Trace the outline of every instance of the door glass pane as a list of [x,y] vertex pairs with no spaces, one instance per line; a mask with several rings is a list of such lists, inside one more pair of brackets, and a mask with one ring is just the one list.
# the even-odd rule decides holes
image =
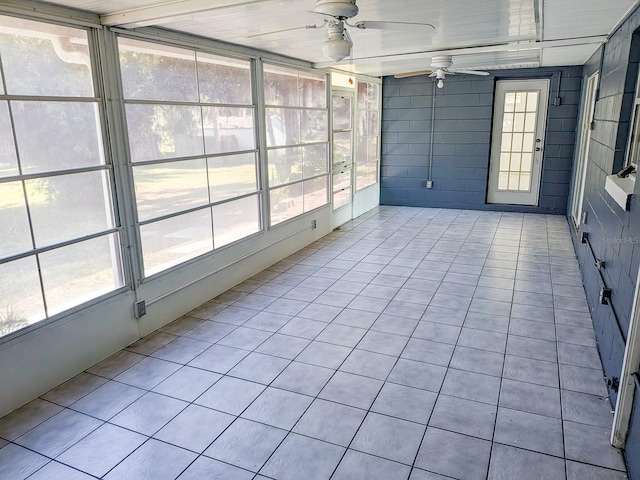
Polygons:
[[25,252],[32,248],[32,244],[29,223],[22,184],[21,182],[0,183],[0,237],[2,240],[0,243],[0,258],[8,257],[14,254]]
[[333,199],[334,211],[344,206],[349,204],[351,201],[351,188],[334,193]]
[[8,94],[79,97],[90,97],[94,95],[87,35],[85,30],[60,26],[3,16],[0,20],[0,52]]
[[200,101],[206,103],[241,104],[248,105],[252,104],[250,62],[213,55],[205,53],[197,52],[197,64]]
[[505,114],[507,112],[513,112],[515,107],[515,93],[511,92],[505,94],[504,110]]
[[333,98],[333,130],[351,130],[351,98],[335,96]]
[[328,176],[323,176],[303,182],[304,200],[304,211],[307,212],[326,204],[328,201],[327,195],[328,191],[327,186]]
[[210,197],[211,202],[215,202],[254,191],[258,188],[257,182],[256,153],[247,153],[227,156],[212,157],[207,160],[208,168]]
[[536,112],[538,107],[538,92],[528,92],[527,99],[526,111],[529,112]]
[[9,114],[7,101],[0,102],[0,177],[14,176],[19,174],[15,149],[15,146]]
[[260,231],[260,204],[258,195],[252,196],[221,204],[213,207],[214,243],[216,248],[226,245]]
[[525,133],[526,132],[535,132],[536,113],[527,113],[526,116],[524,128]]
[[137,99],[167,101],[197,102],[196,64],[194,51],[147,42],[138,41],[119,37],[118,41],[124,98],[132,100]]
[[57,176],[28,180],[25,183],[35,238],[36,246],[40,247],[100,232],[114,227],[114,221],[111,206],[111,194],[108,174],[104,171]]
[[507,171],[509,170],[510,162],[510,157],[511,157],[510,153],[501,152],[500,157],[500,170]]
[[351,170],[343,172],[333,175],[333,191],[336,192],[351,187]]
[[254,117],[252,108],[216,107],[203,107],[204,124],[205,146],[206,154],[212,154],[255,149]]
[[285,148],[269,150],[268,155],[269,181],[269,185],[273,187],[279,185],[296,181],[302,179],[302,152],[301,147],[294,147],[290,148]]
[[303,177],[307,178],[319,175],[323,173],[327,173],[327,147],[326,143],[321,145],[317,145],[302,147],[303,171]]
[[210,208],[140,226],[144,264],[145,276],[149,276],[210,251],[213,247],[211,213]]
[[524,91],[522,92],[509,92],[504,95],[505,112],[516,112],[514,113],[505,113],[502,125],[503,129],[501,140],[500,166],[498,176],[498,190],[517,191],[530,191],[531,176],[536,124],[537,120],[537,106],[539,94],[537,91]]
[[118,261],[113,257],[117,255],[119,241],[116,233],[56,249],[40,254],[40,261],[46,301],[49,315],[55,314],[114,290],[124,285],[121,270],[113,265],[118,265]]
[[342,163],[344,162],[351,163],[351,137],[352,133],[350,132],[335,132],[333,135],[333,163],[336,164]]
[[209,203],[206,162],[205,158],[193,160],[147,165],[137,165],[133,167],[136,199],[139,220],[143,221],[200,206]]
[[300,143],[300,111],[296,110],[279,108],[266,108],[266,115],[267,141],[267,146],[274,146],[295,145]]
[[24,174],[103,165],[105,161],[103,156],[99,120],[98,106],[93,103],[22,101],[11,102],[20,159]]
[[526,104],[527,92],[518,92],[516,93],[515,102],[515,112],[524,112],[526,109]]
[[204,154],[202,130],[201,109],[195,106],[130,104],[126,106],[128,133],[132,162],[170,158],[193,156],[200,156]]
[[0,264],[0,303],[0,336],[10,333],[45,318],[44,305],[42,297],[37,265],[35,255],[17,260]]
[[289,219],[299,215],[303,213],[303,193],[302,182],[279,188],[270,190],[271,225],[275,225]]
[[513,127],[514,118],[514,114],[512,113],[504,113],[503,120],[503,131],[512,131]]

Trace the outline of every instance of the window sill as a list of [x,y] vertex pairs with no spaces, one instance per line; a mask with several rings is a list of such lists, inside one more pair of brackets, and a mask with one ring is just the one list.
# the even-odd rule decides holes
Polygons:
[[620,178],[615,174],[613,175],[607,175],[605,182],[605,190],[611,197],[623,210],[628,211],[629,209],[629,197],[633,194],[635,186],[635,176],[630,175],[624,178]]

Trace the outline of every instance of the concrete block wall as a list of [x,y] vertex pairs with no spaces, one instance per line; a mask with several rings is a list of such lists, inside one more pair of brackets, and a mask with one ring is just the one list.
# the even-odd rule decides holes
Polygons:
[[[620,377],[640,260],[640,181],[636,185],[629,211],[625,211],[614,202],[604,189],[606,176],[616,172],[624,165],[629,134],[640,54],[640,11],[636,10],[611,37],[608,43],[585,64],[584,71],[586,76],[596,71],[600,72],[599,94],[594,113],[595,128],[592,132],[587,165],[583,210],[587,215],[587,223],[580,225],[578,231],[574,230],[574,242],[579,261],[605,375],[609,378]],[[626,451],[626,457],[631,479],[640,479],[640,392],[636,391]],[[604,278],[607,287],[612,288],[612,302],[614,309],[599,303],[599,294],[602,283],[593,264],[593,259],[587,246],[579,242],[579,233],[583,231],[589,232],[590,241],[596,257],[605,261]],[[610,389],[610,398],[615,406],[617,393]]]
[[[426,75],[400,79],[386,77],[383,82],[381,185],[381,203],[391,205],[501,210],[565,214],[567,206],[581,84],[581,67],[548,68],[495,71],[489,76],[456,75],[446,77],[444,88],[436,91],[435,123],[433,149],[433,189],[426,189],[431,136],[431,126],[433,95],[433,80]],[[495,82],[499,79],[526,79],[547,78],[551,79],[540,200],[537,207],[493,205],[486,203]],[[554,106],[552,100],[557,94],[559,83],[562,105]]]

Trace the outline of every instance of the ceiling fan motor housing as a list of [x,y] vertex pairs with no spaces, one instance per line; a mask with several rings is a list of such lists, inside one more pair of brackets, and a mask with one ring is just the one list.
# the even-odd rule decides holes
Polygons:
[[435,69],[447,69],[453,65],[452,56],[448,55],[440,55],[432,57],[431,66]]
[[316,13],[330,16],[340,20],[348,19],[357,15],[359,10],[355,0],[316,0],[316,4],[313,10],[314,13]]

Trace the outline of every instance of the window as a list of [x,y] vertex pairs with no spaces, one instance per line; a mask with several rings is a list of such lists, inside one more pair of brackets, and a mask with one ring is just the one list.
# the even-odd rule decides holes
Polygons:
[[271,65],[264,65],[264,74],[266,139],[267,145],[270,204],[270,224],[275,225],[324,205],[328,203],[328,113],[326,89],[326,75]]
[[355,163],[356,169],[356,191],[378,183],[378,169],[380,157],[380,119],[379,115],[380,103],[380,84],[358,81],[357,86],[356,110],[357,108],[356,153]]
[[112,168],[104,154],[101,100],[96,92],[89,45],[90,39],[87,30],[59,26],[8,17],[0,17],[0,67],[4,84],[0,80],[0,239],[0,337],[122,287],[124,282],[120,251],[119,224],[114,209],[112,194]]
[[638,78],[636,85],[632,118],[630,135],[626,158],[624,167],[631,165],[635,166],[637,168],[639,162],[640,150],[640,68]]
[[118,43],[137,211],[144,269],[146,277],[261,231],[261,194],[258,177],[255,119],[255,107],[252,95],[251,65],[249,61],[230,58],[121,37]]

